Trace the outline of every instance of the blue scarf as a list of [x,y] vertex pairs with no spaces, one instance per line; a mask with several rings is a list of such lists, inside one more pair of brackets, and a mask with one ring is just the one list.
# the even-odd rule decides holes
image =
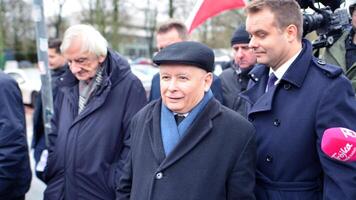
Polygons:
[[183,137],[185,133],[197,116],[204,108],[212,97],[213,97],[213,93],[210,89],[209,91],[205,93],[203,99],[195,106],[184,120],[180,123],[178,127],[175,121],[173,112],[171,111],[162,103],[161,110],[161,118],[160,123],[162,138],[164,149],[166,156],[170,153]]

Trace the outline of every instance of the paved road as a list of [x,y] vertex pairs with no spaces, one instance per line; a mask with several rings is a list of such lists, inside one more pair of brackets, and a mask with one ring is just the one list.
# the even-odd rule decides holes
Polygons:
[[[30,189],[26,195],[26,200],[42,200],[43,198],[43,192],[45,188],[45,184],[38,179],[34,173],[33,174],[32,181]],[[32,139],[33,132],[32,129],[32,117],[33,109],[29,108],[30,107],[25,107],[26,114],[27,134],[28,142],[29,146],[30,146]],[[30,156],[32,172],[34,172],[34,164],[33,153],[34,152],[30,151]]]

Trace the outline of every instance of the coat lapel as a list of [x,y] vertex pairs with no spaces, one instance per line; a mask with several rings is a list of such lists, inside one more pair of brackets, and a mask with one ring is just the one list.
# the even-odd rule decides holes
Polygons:
[[304,80],[309,69],[309,66],[312,59],[312,48],[310,44],[303,39],[303,47],[302,51],[294,61],[283,76],[278,85],[274,87],[267,92],[265,92],[269,72],[269,68],[264,65],[256,65],[254,69],[249,73],[251,78],[249,85],[249,89],[239,95],[250,103],[248,115],[258,112],[270,111],[272,109],[273,99],[277,91],[281,88],[283,84],[290,84],[298,88],[302,87]]
[[143,127],[143,130],[148,130],[148,135],[150,144],[155,158],[158,164],[159,165],[165,158],[165,154],[162,140],[160,124],[160,116],[161,100],[154,105],[153,111],[149,116],[145,124],[147,125]]
[[263,65],[257,65],[249,74],[251,80],[249,84],[249,89],[241,93],[240,96],[249,102],[250,104],[249,114],[251,113],[271,110],[273,97],[276,90],[276,87],[271,88],[267,93],[265,92],[268,76],[269,70],[270,69]]
[[255,113],[258,112],[270,111],[272,108],[273,98],[277,87],[273,87],[267,92],[262,94],[262,95],[252,106],[249,112],[249,114]]
[[173,150],[160,165],[160,170],[167,168],[176,162],[185,155],[197,145],[204,137],[208,135],[213,126],[212,119],[221,112],[220,109],[220,104],[214,99],[212,99],[203,110],[197,117],[195,121],[187,131],[185,135],[182,139]]

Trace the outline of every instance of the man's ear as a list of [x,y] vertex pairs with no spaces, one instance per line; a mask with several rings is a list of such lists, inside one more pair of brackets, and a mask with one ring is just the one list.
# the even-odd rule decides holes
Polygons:
[[298,29],[296,25],[292,24],[291,24],[287,26],[285,30],[287,38],[288,41],[290,42],[296,40],[298,37]]
[[205,92],[209,91],[210,88],[212,84],[213,80],[213,74],[211,72],[207,72],[209,73],[205,74],[204,81],[204,90]]
[[100,64],[103,63],[106,57],[107,56],[99,56],[98,59]]

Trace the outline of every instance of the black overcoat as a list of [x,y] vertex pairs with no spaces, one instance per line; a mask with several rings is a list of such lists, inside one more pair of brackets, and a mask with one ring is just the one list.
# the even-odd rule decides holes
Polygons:
[[161,100],[154,101],[141,110],[133,119],[130,129],[131,137],[131,148],[125,170],[119,183],[117,199],[146,200],[194,200],[254,199],[253,190],[255,179],[255,139],[253,126],[239,114],[223,106],[213,98],[197,117],[180,142],[166,158],[161,137],[160,120]]

